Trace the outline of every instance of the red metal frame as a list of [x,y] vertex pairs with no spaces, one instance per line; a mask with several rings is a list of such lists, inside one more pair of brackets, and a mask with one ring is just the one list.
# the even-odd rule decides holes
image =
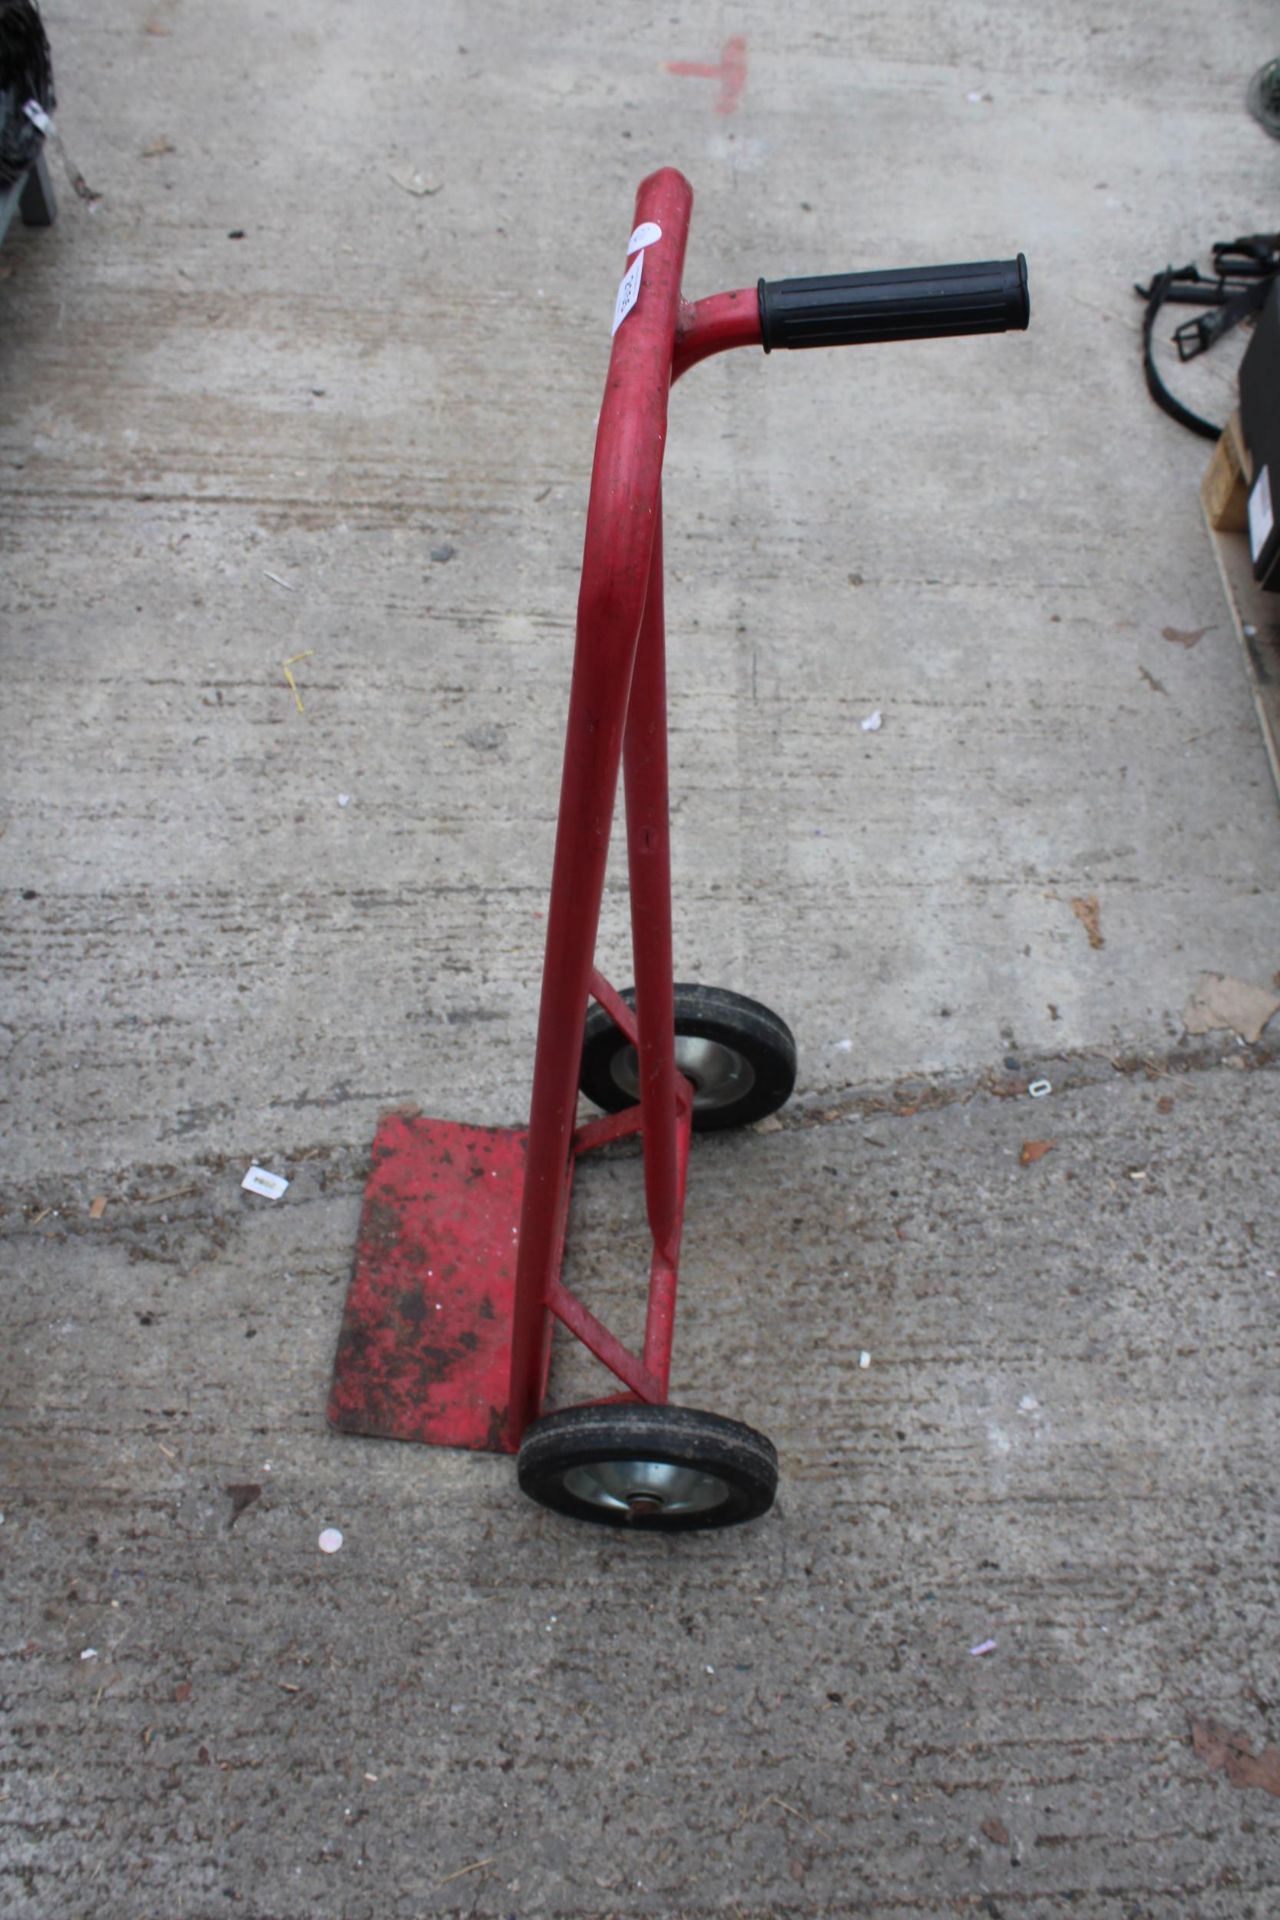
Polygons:
[[[761,340],[756,293],[746,289],[690,305],[679,293],[693,192],[679,172],[664,168],[641,183],[633,223],[660,227],[661,238],[646,249],[638,301],[615,332],[597,438],[588,513],[534,1074],[512,1333],[509,1430],[513,1446],[541,1408],[540,1359],[547,1313],[562,1321],[641,1401],[662,1402],[668,1389],[690,1128],[691,1092],[675,1066],[661,507],[661,479],[670,384],[688,367],[711,353]],[[643,1357],[629,1353],[572,1298],[557,1276],[570,1160],[604,1139],[639,1130],[643,1141],[646,1199],[653,1248]],[[641,1093],[639,1109],[574,1132],[587,995],[601,1003],[638,1049]],[[636,1006],[634,1016],[593,966],[620,761],[624,774]]]
[[[693,190],[679,172],[664,168],[640,184],[633,225],[660,228],[660,238],[645,247],[638,297],[615,331],[597,436],[586,531],[528,1133],[390,1116],[379,1130],[334,1378],[329,1417],[341,1428],[437,1443],[516,1450],[527,1426],[544,1408],[553,1322],[558,1321],[617,1377],[623,1399],[662,1403],[668,1394],[693,1097],[675,1062],[661,494],[669,389],[686,369],[713,353],[761,342],[758,303],[753,287],[688,304],[680,291]],[[643,1351],[630,1351],[563,1284],[560,1276],[574,1166],[583,1153],[636,1132],[642,1137],[647,1214],[653,1244]],[[576,1125],[584,1019],[593,998],[638,1049],[641,1098],[629,1111]],[[619,770],[624,777],[635,991],[634,1013],[595,967],[595,952]]]
[[[377,1134],[329,1404],[332,1422],[351,1431],[513,1452],[545,1404],[553,1329],[558,1321],[616,1376],[623,1399],[662,1403],[668,1392],[693,1106],[692,1088],[677,1070],[674,1022],[661,485],[670,385],[709,354],[761,343],[761,301],[772,345],[804,346],[1023,329],[1028,319],[1026,260],[762,284],[687,303],[680,293],[693,190],[677,170],[661,169],[639,186],[627,275],[620,290],[590,491],[528,1130],[484,1129],[402,1115],[386,1116]],[[574,1168],[583,1153],[634,1133],[642,1138],[647,1215],[652,1243],[643,1350],[630,1350],[565,1287],[561,1274]],[[629,1111],[576,1125],[585,1018],[593,998],[638,1053],[640,1100]],[[619,772],[624,776],[635,990],[634,1011],[595,967],[595,952]]]

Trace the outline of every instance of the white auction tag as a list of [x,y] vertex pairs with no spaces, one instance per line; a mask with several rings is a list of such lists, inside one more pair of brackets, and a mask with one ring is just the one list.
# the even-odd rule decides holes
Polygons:
[[1251,557],[1256,561],[1272,531],[1274,524],[1274,517],[1268,467],[1264,465],[1248,497],[1248,511]]
[[283,1177],[268,1171],[254,1164],[250,1168],[244,1177],[241,1184],[243,1189],[273,1200],[279,1199],[286,1191],[290,1183]]
[[657,223],[646,222],[637,226],[628,241],[627,250],[628,258],[637,251],[657,243],[662,238],[662,229]]
[[645,254],[641,251],[623,276],[618,289],[611,332],[615,335],[619,327],[636,304],[640,288]]

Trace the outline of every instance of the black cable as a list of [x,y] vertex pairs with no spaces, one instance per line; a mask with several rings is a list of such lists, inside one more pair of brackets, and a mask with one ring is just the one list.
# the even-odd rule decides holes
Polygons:
[[1153,277],[1148,287],[1135,286],[1135,291],[1146,303],[1143,327],[1143,367],[1147,388],[1154,402],[1175,421],[1201,437],[1217,441],[1223,429],[1188,408],[1169,391],[1155,362],[1152,339],[1158,315],[1166,302],[1194,305],[1213,310],[1184,323],[1174,333],[1181,360],[1194,358],[1263,305],[1280,270],[1280,235],[1250,235],[1213,245],[1215,278],[1202,277],[1194,263],[1177,270],[1170,265]]

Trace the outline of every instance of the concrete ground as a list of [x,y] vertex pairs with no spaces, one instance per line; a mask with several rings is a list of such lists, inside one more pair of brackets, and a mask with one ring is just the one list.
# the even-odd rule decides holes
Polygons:
[[[16,1916],[820,1916],[1260,1920],[1280,1909],[1280,1647],[1274,1618],[1278,1076],[1269,1039],[1187,1038],[1181,1012],[1205,969],[1268,986],[1279,964],[1280,815],[1196,496],[1207,449],[1157,413],[1141,385],[1134,278],[1274,221],[1276,148],[1243,112],[1247,76],[1276,50],[1271,9],[996,4],[704,9],[308,5],[48,0],[66,149],[100,199],[78,199],[55,155],[60,219],[0,253],[5,700],[0,859],[6,927],[3,1442],[0,1908]],[[697,190],[685,288],[695,295],[769,275],[1028,253],[1034,318],[1026,337],[711,362],[674,399],[667,468],[678,973],[759,994],[795,1026],[802,1079],[781,1127],[696,1146],[673,1394],[761,1425],[783,1457],[779,1505],[754,1528],[669,1542],[576,1529],[521,1500],[509,1462],[335,1437],[324,1399],[375,1122],[387,1106],[504,1124],[525,1115],[586,481],[635,184],[670,161]],[[625,1153],[583,1172],[570,1242],[571,1276],[605,1316],[634,1317],[644,1245],[636,1161]],[[607,897],[602,964],[627,977],[622,875]],[[274,1206],[239,1190],[254,1157],[293,1180]],[[1226,413],[1232,361],[1195,369],[1200,404]]]

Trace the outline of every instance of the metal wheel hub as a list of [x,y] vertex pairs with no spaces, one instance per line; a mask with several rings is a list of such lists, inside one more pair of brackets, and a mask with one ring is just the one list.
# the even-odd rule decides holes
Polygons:
[[732,1495],[729,1486],[718,1475],[679,1463],[637,1460],[607,1460],[577,1465],[565,1472],[562,1483],[568,1492],[590,1505],[636,1518],[657,1515],[706,1513],[726,1503]]
[[[702,1111],[727,1106],[748,1094],[755,1083],[755,1071],[750,1061],[736,1050],[708,1037],[693,1035],[677,1035],[675,1041],[676,1069],[693,1084],[695,1107]],[[620,1049],[611,1066],[612,1078],[621,1091],[638,1103],[640,1096],[638,1058],[635,1048],[628,1045]]]

